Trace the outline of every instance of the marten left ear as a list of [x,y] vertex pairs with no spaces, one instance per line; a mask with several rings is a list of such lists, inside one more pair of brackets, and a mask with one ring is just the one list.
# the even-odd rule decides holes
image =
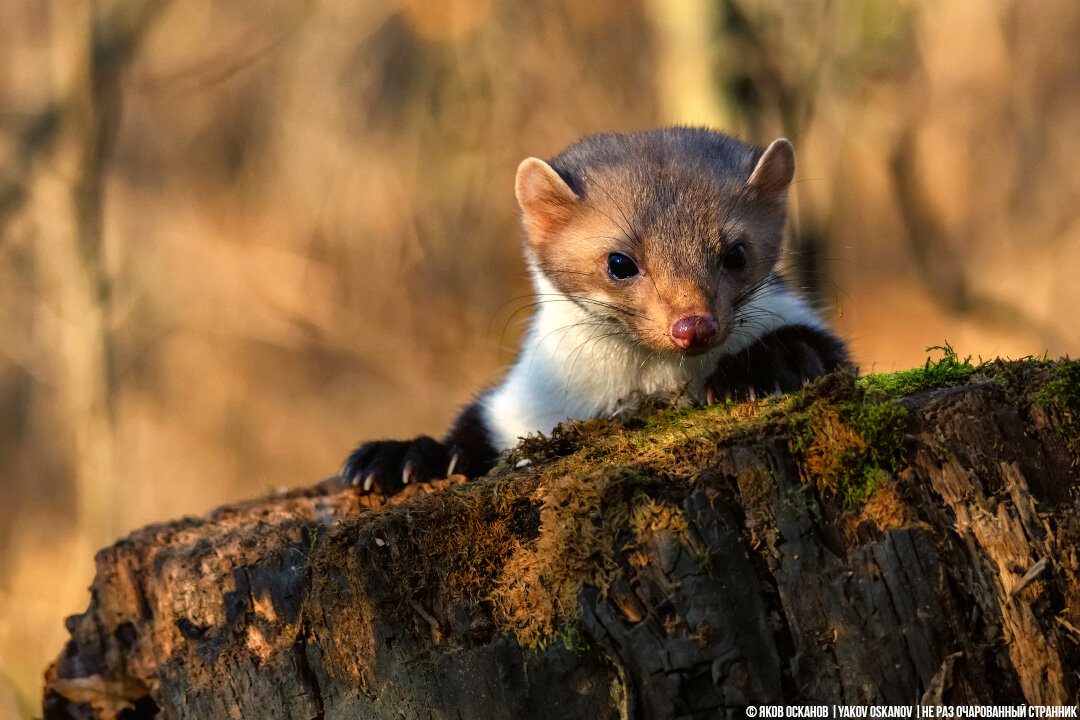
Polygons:
[[517,170],[515,189],[517,199],[522,211],[524,224],[531,240],[539,239],[567,222],[580,198],[549,164],[538,158],[530,157],[521,162]]
[[749,179],[747,185],[756,189],[760,195],[771,199],[782,200],[787,189],[793,178],[795,167],[795,160],[792,145],[786,138],[778,138],[771,143],[760,158]]

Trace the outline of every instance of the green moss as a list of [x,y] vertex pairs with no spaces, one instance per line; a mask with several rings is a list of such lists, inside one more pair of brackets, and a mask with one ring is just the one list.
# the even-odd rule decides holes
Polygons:
[[1080,360],[1064,360],[1054,369],[1050,378],[1037,394],[1036,399],[1043,404],[1057,408],[1062,413],[1064,421],[1063,430],[1069,450],[1073,452],[1080,452]]
[[[849,507],[865,501],[889,474],[898,471],[902,465],[903,443],[908,420],[908,410],[890,399],[879,389],[871,390],[849,377],[848,386],[835,383],[826,392],[792,415],[793,450],[802,460],[810,476],[821,489],[837,492]],[[808,394],[816,395],[812,387]]]
[[875,389],[884,393],[890,397],[897,397],[921,390],[950,386],[965,382],[985,364],[973,365],[969,356],[961,360],[947,341],[943,346],[928,347],[926,352],[941,351],[942,357],[936,361],[928,356],[924,367],[907,370],[863,376],[858,381],[859,386],[866,389]]
[[565,649],[571,652],[587,652],[592,648],[576,624],[571,623],[563,627],[561,631],[555,638],[561,643]]
[[651,433],[705,429],[730,418],[732,411],[740,404],[733,401],[728,401],[724,403],[706,406],[679,408],[666,408],[658,409],[644,417],[642,421],[642,427]]
[[850,423],[866,444],[866,448],[853,461],[852,472],[839,482],[846,498],[851,504],[865,500],[882,479],[886,472],[896,472],[900,471],[904,436],[908,418],[907,409],[891,400],[878,403],[865,402],[852,405],[848,410]]

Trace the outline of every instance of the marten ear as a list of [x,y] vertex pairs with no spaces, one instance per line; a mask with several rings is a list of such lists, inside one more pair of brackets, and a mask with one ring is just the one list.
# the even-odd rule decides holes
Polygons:
[[517,170],[515,187],[516,197],[521,208],[526,229],[531,238],[549,233],[567,222],[580,198],[549,164],[538,158],[530,157],[520,163]]
[[761,157],[747,182],[748,186],[755,188],[761,196],[772,199],[782,200],[787,189],[793,178],[795,166],[794,152],[791,143],[785,138],[779,138],[772,142]]

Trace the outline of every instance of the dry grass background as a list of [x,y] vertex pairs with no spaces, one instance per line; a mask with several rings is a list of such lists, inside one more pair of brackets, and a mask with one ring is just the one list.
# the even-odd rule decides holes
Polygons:
[[550,156],[582,134],[681,122],[719,126],[760,142],[787,134],[799,154],[789,264],[850,341],[864,370],[920,364],[926,347],[948,340],[963,354],[990,356],[1077,352],[1080,339],[1080,52],[1080,5],[1070,0],[1013,1],[771,0],[547,0],[306,1],[6,0],[0,7],[0,559],[0,717],[30,716],[37,706],[41,671],[63,642],[62,617],[86,607],[92,551],[136,527],[329,475],[357,440],[440,432],[463,403],[512,359],[528,290],[521,263],[512,184],[516,162],[528,155]]

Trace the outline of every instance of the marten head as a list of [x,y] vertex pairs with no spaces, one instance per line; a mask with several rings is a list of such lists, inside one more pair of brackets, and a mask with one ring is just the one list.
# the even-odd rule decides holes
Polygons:
[[671,128],[627,135],[608,134],[585,138],[566,149],[549,163],[530,157],[518,166],[515,191],[523,216],[528,257],[553,287],[594,318],[620,326],[647,348],[666,353],[697,354],[722,344],[740,322],[739,310],[757,292],[765,291],[780,253],[787,190],[794,173],[794,153],[787,139],[777,139],[766,149],[749,145],[716,131],[690,128]]

